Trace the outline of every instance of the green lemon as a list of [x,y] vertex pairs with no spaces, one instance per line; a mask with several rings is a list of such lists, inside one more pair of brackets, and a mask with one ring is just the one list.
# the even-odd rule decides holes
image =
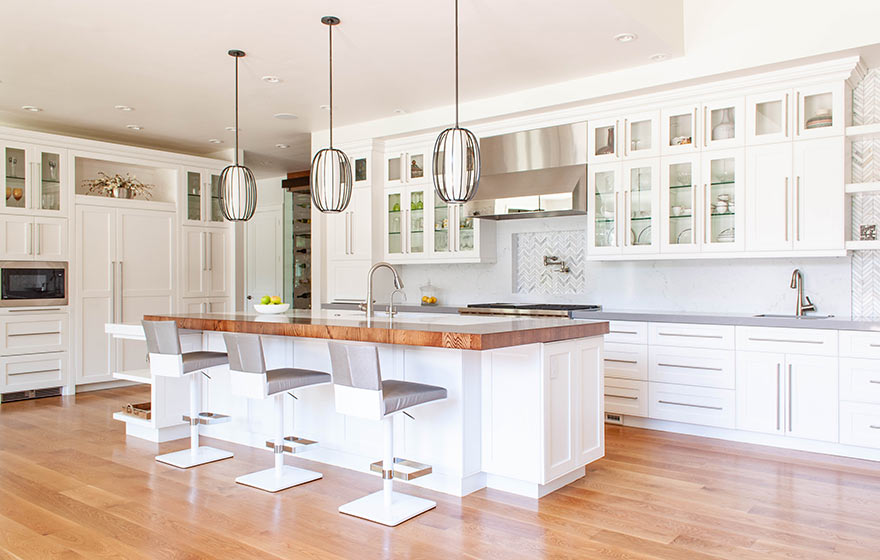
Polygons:
[[260,301],[260,302],[262,305],[266,305],[270,304],[271,300],[270,296],[263,296]]
[[395,203],[391,211],[398,212],[400,211],[400,205],[399,203]]

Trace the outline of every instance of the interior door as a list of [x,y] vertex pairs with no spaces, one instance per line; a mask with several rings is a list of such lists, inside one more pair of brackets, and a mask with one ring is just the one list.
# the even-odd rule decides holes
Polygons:
[[79,249],[76,266],[72,268],[76,273],[80,305],[78,316],[78,327],[75,331],[76,347],[80,349],[77,372],[77,383],[103,382],[111,380],[116,357],[116,346],[105,332],[105,324],[118,321],[118,305],[116,298],[116,289],[118,268],[116,264],[116,209],[81,205],[77,207],[76,238]]
[[787,413],[787,434],[796,437],[834,442],[838,441],[838,409],[839,405],[838,394],[838,358],[828,357],[797,355],[787,355],[786,398],[788,402]]
[[785,381],[784,376],[785,356],[781,354],[742,351],[736,353],[736,425],[738,429],[767,433],[782,434],[784,430],[784,420],[783,415],[785,404],[784,393]]
[[792,145],[788,142],[748,148],[746,152],[746,201],[749,209],[745,217],[747,230],[746,247],[749,251],[791,250],[792,244],[791,228],[792,186]]
[[844,161],[845,139],[840,137],[800,141],[794,142],[794,250],[824,250],[845,249],[845,230]]
[[273,296],[282,294],[282,232],[280,211],[270,210],[255,213],[252,219],[246,223],[247,243],[246,296],[248,300],[245,305],[246,311],[251,311],[251,304],[258,303],[261,297],[266,295]]

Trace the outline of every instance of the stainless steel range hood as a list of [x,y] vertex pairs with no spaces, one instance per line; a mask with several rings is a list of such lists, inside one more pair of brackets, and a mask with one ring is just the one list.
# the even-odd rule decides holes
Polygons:
[[465,215],[491,219],[508,219],[587,214],[587,128],[586,123],[570,124],[481,138],[480,147],[482,165],[480,185],[475,199],[464,206]]

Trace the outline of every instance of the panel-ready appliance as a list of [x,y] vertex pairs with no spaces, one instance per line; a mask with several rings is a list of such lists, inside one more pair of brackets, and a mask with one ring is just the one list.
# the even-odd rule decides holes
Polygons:
[[49,306],[63,306],[68,304],[68,262],[13,261],[0,261],[0,307],[26,307]]
[[525,304],[503,303],[483,303],[481,304],[470,304],[466,307],[458,310],[460,314],[487,315],[496,315],[500,316],[509,315],[515,316],[554,317],[570,317],[574,311],[601,311],[601,306],[592,304]]

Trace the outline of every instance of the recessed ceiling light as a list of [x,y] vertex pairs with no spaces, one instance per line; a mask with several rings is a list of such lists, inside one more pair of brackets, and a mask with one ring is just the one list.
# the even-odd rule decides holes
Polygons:
[[38,112],[42,111],[42,108],[41,108],[34,106],[29,105],[25,105],[20,108],[22,109],[31,112]]
[[229,126],[225,127],[225,130],[229,132],[235,132],[236,130],[237,129],[233,126]]
[[215,144],[219,144],[223,143],[222,140],[214,138],[212,138],[207,141],[210,143]]
[[261,80],[267,83],[274,84],[280,83],[282,81],[279,77],[270,75],[266,75],[261,78]]
[[126,112],[130,112],[134,110],[134,108],[130,106],[122,105],[116,105],[113,107],[117,110],[118,110]]
[[139,125],[133,124],[129,124],[125,126],[127,127],[126,128],[136,131],[139,131],[143,129],[143,127]]
[[651,61],[658,62],[667,59],[668,55],[667,55],[663,53],[658,53],[650,56],[649,58]]
[[624,43],[633,41],[637,39],[637,35],[633,33],[621,33],[614,36],[614,39],[620,42]]
[[405,114],[407,111],[403,109],[399,108],[393,110],[393,112],[396,114]]
[[323,104],[325,105],[320,105],[320,109],[325,110],[329,110],[329,105]]
[[273,115],[274,118],[282,120],[293,120],[298,118],[297,115],[290,113],[283,112],[281,113],[277,113]]
[[274,147],[281,149],[286,149],[290,147],[290,145],[289,144],[279,143],[274,145],[276,146]]

